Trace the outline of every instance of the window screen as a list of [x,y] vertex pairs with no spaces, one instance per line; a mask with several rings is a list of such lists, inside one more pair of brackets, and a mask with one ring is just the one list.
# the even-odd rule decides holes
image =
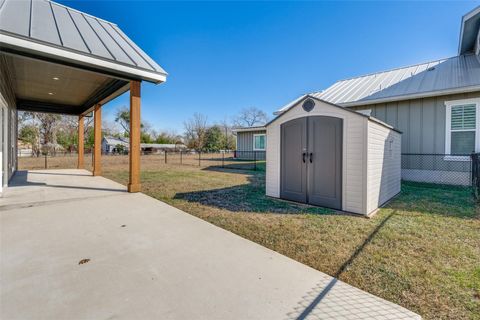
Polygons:
[[475,151],[476,129],[476,105],[461,105],[451,107],[451,154],[468,154]]

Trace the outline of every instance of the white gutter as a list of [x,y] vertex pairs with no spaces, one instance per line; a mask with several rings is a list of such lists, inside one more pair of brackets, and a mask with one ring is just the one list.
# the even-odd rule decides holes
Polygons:
[[70,51],[49,46],[19,38],[3,34],[0,34],[0,45],[7,44],[13,47],[21,48],[30,52],[45,56],[52,56],[60,60],[78,63],[85,65],[94,66],[107,71],[111,71],[137,77],[150,82],[159,83],[166,81],[166,74],[157,73],[139,69],[116,63],[77,53]]
[[238,132],[244,132],[261,131],[265,131],[266,129],[267,128],[263,126],[261,127],[255,127],[241,128],[237,128],[230,130],[235,133]]

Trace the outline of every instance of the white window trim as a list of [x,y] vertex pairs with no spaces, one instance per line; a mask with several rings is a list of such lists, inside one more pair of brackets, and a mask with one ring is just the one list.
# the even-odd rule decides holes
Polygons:
[[[267,143],[266,138],[266,134],[253,134],[253,151],[265,151],[266,149],[266,145]],[[264,144],[264,149],[259,149],[255,148],[255,138],[258,136],[263,136],[265,137]]]
[[[451,111],[452,107],[461,105],[474,104],[476,107],[476,112],[475,135],[475,152],[479,152],[480,150],[480,98],[473,98],[469,99],[465,99],[457,100],[445,101],[446,112],[445,131],[445,154],[450,154],[451,150]],[[467,156],[453,156],[449,155],[444,157],[444,160],[451,161],[469,161],[471,157]],[[467,131],[472,131],[470,130],[464,130]],[[456,131],[461,131],[460,129]]]

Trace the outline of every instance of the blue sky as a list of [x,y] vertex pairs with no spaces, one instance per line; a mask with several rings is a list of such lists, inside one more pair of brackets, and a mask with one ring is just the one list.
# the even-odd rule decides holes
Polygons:
[[[142,87],[142,118],[147,121],[158,131],[165,130],[183,133],[183,122],[197,112],[207,115],[210,123],[233,118],[241,108],[255,106],[270,114],[303,93],[323,90],[338,80],[364,74],[456,55],[457,50],[461,16],[478,5],[479,1],[463,2],[232,2],[172,2],[148,1],[60,1],[61,3],[115,23],[170,74],[167,82],[157,86],[145,83]],[[116,108],[128,104],[128,95],[124,95],[104,106],[106,118],[112,121]]]

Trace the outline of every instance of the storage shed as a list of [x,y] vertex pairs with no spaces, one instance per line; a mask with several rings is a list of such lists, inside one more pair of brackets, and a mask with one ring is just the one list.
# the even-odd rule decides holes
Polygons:
[[338,106],[308,95],[291,105],[267,125],[266,178],[266,195],[273,197],[332,208],[339,210],[365,215],[371,214],[380,206],[400,192],[401,176],[401,132],[371,116]]

